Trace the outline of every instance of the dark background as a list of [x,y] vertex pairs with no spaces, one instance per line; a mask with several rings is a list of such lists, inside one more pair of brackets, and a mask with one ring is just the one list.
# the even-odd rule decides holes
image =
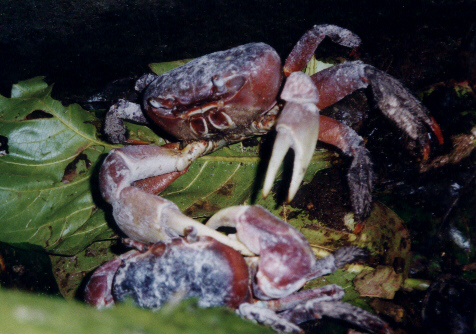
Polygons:
[[0,94],[8,96],[13,83],[43,74],[49,83],[55,83],[55,93],[59,98],[74,101],[74,96],[85,96],[101,89],[112,80],[146,72],[148,63],[190,58],[250,42],[263,41],[273,46],[284,59],[301,35],[314,24],[331,23],[346,27],[361,36],[364,44],[361,50],[362,58],[402,80],[410,87],[449,78],[457,61],[459,47],[470,32],[476,16],[476,2],[468,0],[455,1],[435,0],[371,1],[323,0],[319,1],[233,0],[229,1],[219,0],[198,1],[194,0],[137,0],[74,1],[68,0],[1,0],[0,5]]

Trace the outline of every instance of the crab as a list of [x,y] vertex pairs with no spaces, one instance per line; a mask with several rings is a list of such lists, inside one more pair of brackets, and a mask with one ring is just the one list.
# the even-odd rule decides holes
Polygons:
[[[161,75],[145,74],[136,83],[136,90],[141,92],[142,104],[121,100],[111,107],[106,116],[104,130],[111,143],[126,143],[126,132],[123,119],[145,124],[152,122],[181,143],[169,144],[160,147],[152,145],[136,145],[111,150],[101,168],[100,183],[102,195],[113,207],[113,215],[117,224],[125,234],[136,241],[155,242],[169,236],[181,235],[191,221],[179,222],[184,216],[174,209],[178,216],[174,218],[165,213],[173,204],[155,195],[159,193],[181,175],[195,159],[229,144],[254,136],[265,134],[275,128],[277,133],[263,188],[263,196],[268,195],[281,162],[290,148],[294,150],[293,170],[288,193],[288,201],[292,200],[300,185],[318,140],[335,146],[353,159],[347,176],[351,195],[351,201],[356,220],[361,221],[369,215],[372,201],[372,163],[362,138],[352,129],[332,119],[318,114],[320,110],[331,105],[358,89],[370,87],[380,110],[413,140],[419,143],[424,159],[428,157],[430,150],[429,131],[433,132],[441,145],[443,139],[440,128],[424,106],[394,78],[375,68],[359,61],[345,62],[317,73],[310,77],[301,72],[322,40],[327,36],[334,42],[354,50],[361,44],[360,38],[349,30],[332,25],[317,25],[303,35],[290,54],[282,69],[280,57],[272,47],[263,43],[252,43],[201,57]],[[198,224],[193,224],[200,235],[207,230]],[[282,90],[283,72],[287,79]],[[278,97],[280,90],[284,108]]]
[[303,332],[298,324],[314,319],[319,319],[325,316],[347,321],[371,333],[392,333],[390,326],[377,316],[350,304],[339,301],[344,295],[344,289],[335,284],[297,292],[307,281],[333,272],[337,269],[366,255],[362,249],[351,246],[341,248],[326,257],[317,260],[308,242],[299,231],[260,206],[237,206],[221,210],[208,221],[207,226],[214,229],[223,226],[236,227],[236,238],[257,256],[245,259],[238,251],[208,236],[198,236],[193,226],[184,231],[186,236],[155,243],[145,243],[123,238],[124,244],[135,249],[105,263],[94,272],[86,287],[85,298],[88,303],[97,307],[106,307],[130,297],[140,306],[145,308],[158,309],[171,300],[192,297],[198,298],[198,305],[202,307],[227,306],[234,309],[243,317],[269,326],[279,332]]
[[[282,68],[280,58],[273,48],[263,43],[252,43],[201,57],[159,76],[150,74],[142,76],[136,83],[136,90],[141,92],[142,103],[119,100],[106,114],[105,132],[112,143],[126,143],[124,120],[147,124],[153,122],[181,143],[160,146],[148,145],[127,146],[111,150],[100,169],[100,187],[103,198],[112,205],[114,218],[118,226],[129,239],[126,243],[136,249],[110,261],[96,271],[88,285],[87,298],[93,305],[105,305],[130,295],[141,305],[156,308],[172,294],[181,292],[194,296],[205,282],[174,287],[175,277],[191,277],[197,274],[195,264],[202,263],[201,271],[229,269],[227,274],[216,275],[220,282],[212,286],[224,286],[201,301],[204,306],[223,304],[237,308],[240,314],[285,331],[298,331],[297,323],[325,315],[346,319],[367,330],[379,333],[389,333],[388,326],[375,316],[338,301],[344,291],[335,285],[311,292],[297,292],[307,280],[326,274],[362,255],[356,248],[344,248],[318,262],[301,234],[260,207],[234,207],[218,212],[205,226],[181,213],[176,204],[157,195],[185,171],[195,159],[225,146],[275,129],[277,133],[263,188],[263,196],[268,195],[279,167],[289,148],[294,150],[293,171],[287,200],[291,201],[300,186],[318,140],[335,146],[353,159],[348,175],[352,206],[357,220],[362,220],[371,213],[372,163],[362,138],[352,129],[330,118],[318,114],[320,110],[335,103],[358,89],[370,87],[380,110],[413,140],[420,144],[424,159],[428,158],[430,151],[429,132],[433,132],[441,145],[443,139],[439,126],[420,102],[394,78],[375,68],[359,61],[345,62],[309,76],[301,72],[322,40],[327,36],[334,42],[355,50],[360,44],[360,38],[346,29],[331,25],[317,25],[307,32],[295,46]],[[231,238],[215,230],[215,226],[235,225],[238,238]],[[241,256],[254,258],[257,254],[260,260],[250,260],[250,276]],[[150,290],[142,283],[165,280],[169,283],[153,283]],[[229,287],[240,285],[240,293],[231,292]],[[140,301],[140,296],[153,298],[150,303]],[[245,288],[251,279],[252,290]],[[283,76],[287,77],[283,88]]]

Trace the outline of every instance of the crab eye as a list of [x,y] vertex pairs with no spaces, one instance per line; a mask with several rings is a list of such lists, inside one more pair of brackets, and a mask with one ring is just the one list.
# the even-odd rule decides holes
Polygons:
[[174,98],[160,99],[162,98],[149,98],[148,102],[153,108],[160,109],[158,108],[165,109],[171,109],[175,107],[178,103],[177,102]]
[[152,107],[156,109],[164,108],[164,107],[159,101],[154,98],[150,98],[149,100],[148,98],[148,104]]
[[222,77],[218,75],[216,75],[212,77],[212,82],[216,89],[217,93],[221,94],[225,92],[226,90],[225,83]]

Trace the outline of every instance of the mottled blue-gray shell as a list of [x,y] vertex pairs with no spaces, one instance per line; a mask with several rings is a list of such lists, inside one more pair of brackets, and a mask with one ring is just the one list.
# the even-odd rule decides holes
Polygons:
[[[161,307],[176,296],[183,298],[197,298],[200,307],[208,307],[225,305],[235,307],[248,298],[248,281],[247,268],[240,254],[230,248],[215,241],[209,241],[189,243],[176,239],[172,243],[160,244],[143,253],[138,252],[137,256],[130,257],[120,266],[115,275],[112,287],[112,294],[117,302],[131,297],[141,307],[156,309]],[[235,264],[237,259],[239,265],[235,269],[231,264]],[[230,262],[230,251],[234,260]],[[226,248],[226,253],[222,252],[222,248]]]

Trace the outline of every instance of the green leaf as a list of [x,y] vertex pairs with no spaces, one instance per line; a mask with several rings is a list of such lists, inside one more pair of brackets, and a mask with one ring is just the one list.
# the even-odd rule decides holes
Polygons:
[[195,302],[187,301],[175,306],[169,305],[157,312],[138,308],[130,303],[123,303],[113,308],[103,310],[99,310],[72,300],[67,302],[59,298],[44,297],[13,291],[0,290],[0,321],[2,325],[1,332],[5,334],[27,333],[32,334],[54,334],[59,333],[82,334],[86,333],[105,334],[125,334],[136,333],[151,334],[156,333],[165,334],[178,333],[182,334],[199,333],[275,333],[270,329],[242,319],[230,309],[220,308],[201,309],[197,307]]
[[191,59],[187,59],[168,62],[158,63],[153,63],[149,64],[149,67],[155,74],[160,75],[177,67],[185,64],[193,60],[193,58]]
[[327,63],[320,61],[317,60],[314,55],[313,55],[310,60],[306,66],[305,70],[304,68],[304,73],[310,76],[327,68],[334,66],[335,65],[331,63]]
[[[188,172],[181,177],[163,192],[163,196],[176,203],[185,214],[196,219],[207,218],[222,208],[244,203],[255,204],[261,196],[263,165],[257,146],[245,148],[239,143],[222,149],[209,155],[197,159],[190,167]],[[310,165],[305,175],[304,182],[309,182],[317,171],[330,167],[330,160],[333,155],[326,151],[320,150],[315,152]],[[267,209],[276,208],[276,202],[272,201],[273,196],[269,196],[271,203],[262,203]],[[277,183],[282,179],[283,169],[281,168],[277,176]]]
[[67,254],[74,254],[88,245],[108,229],[104,219],[97,219],[101,215],[93,199],[93,189],[91,180],[95,173],[94,167],[111,146],[97,139],[95,123],[96,118],[76,104],[65,107],[58,101],[51,98],[51,89],[38,77],[14,85],[11,98],[0,97],[0,134],[8,138],[8,154],[0,158],[0,219],[1,223],[0,240],[15,246],[44,249],[52,253],[61,252]]
[[43,81],[44,77],[36,77],[31,79],[20,82],[17,84],[13,85],[11,93],[11,98],[31,97],[35,96],[35,92],[40,92],[48,88],[48,85]]
[[82,295],[81,291],[77,290],[84,287],[82,283],[84,279],[89,273],[93,271],[102,264],[118,255],[113,253],[111,248],[116,242],[111,240],[105,240],[107,241],[96,242],[89,246],[87,248],[76,255],[72,256],[64,256],[50,255],[49,257],[51,261],[52,271],[61,294],[66,299],[72,299]]

